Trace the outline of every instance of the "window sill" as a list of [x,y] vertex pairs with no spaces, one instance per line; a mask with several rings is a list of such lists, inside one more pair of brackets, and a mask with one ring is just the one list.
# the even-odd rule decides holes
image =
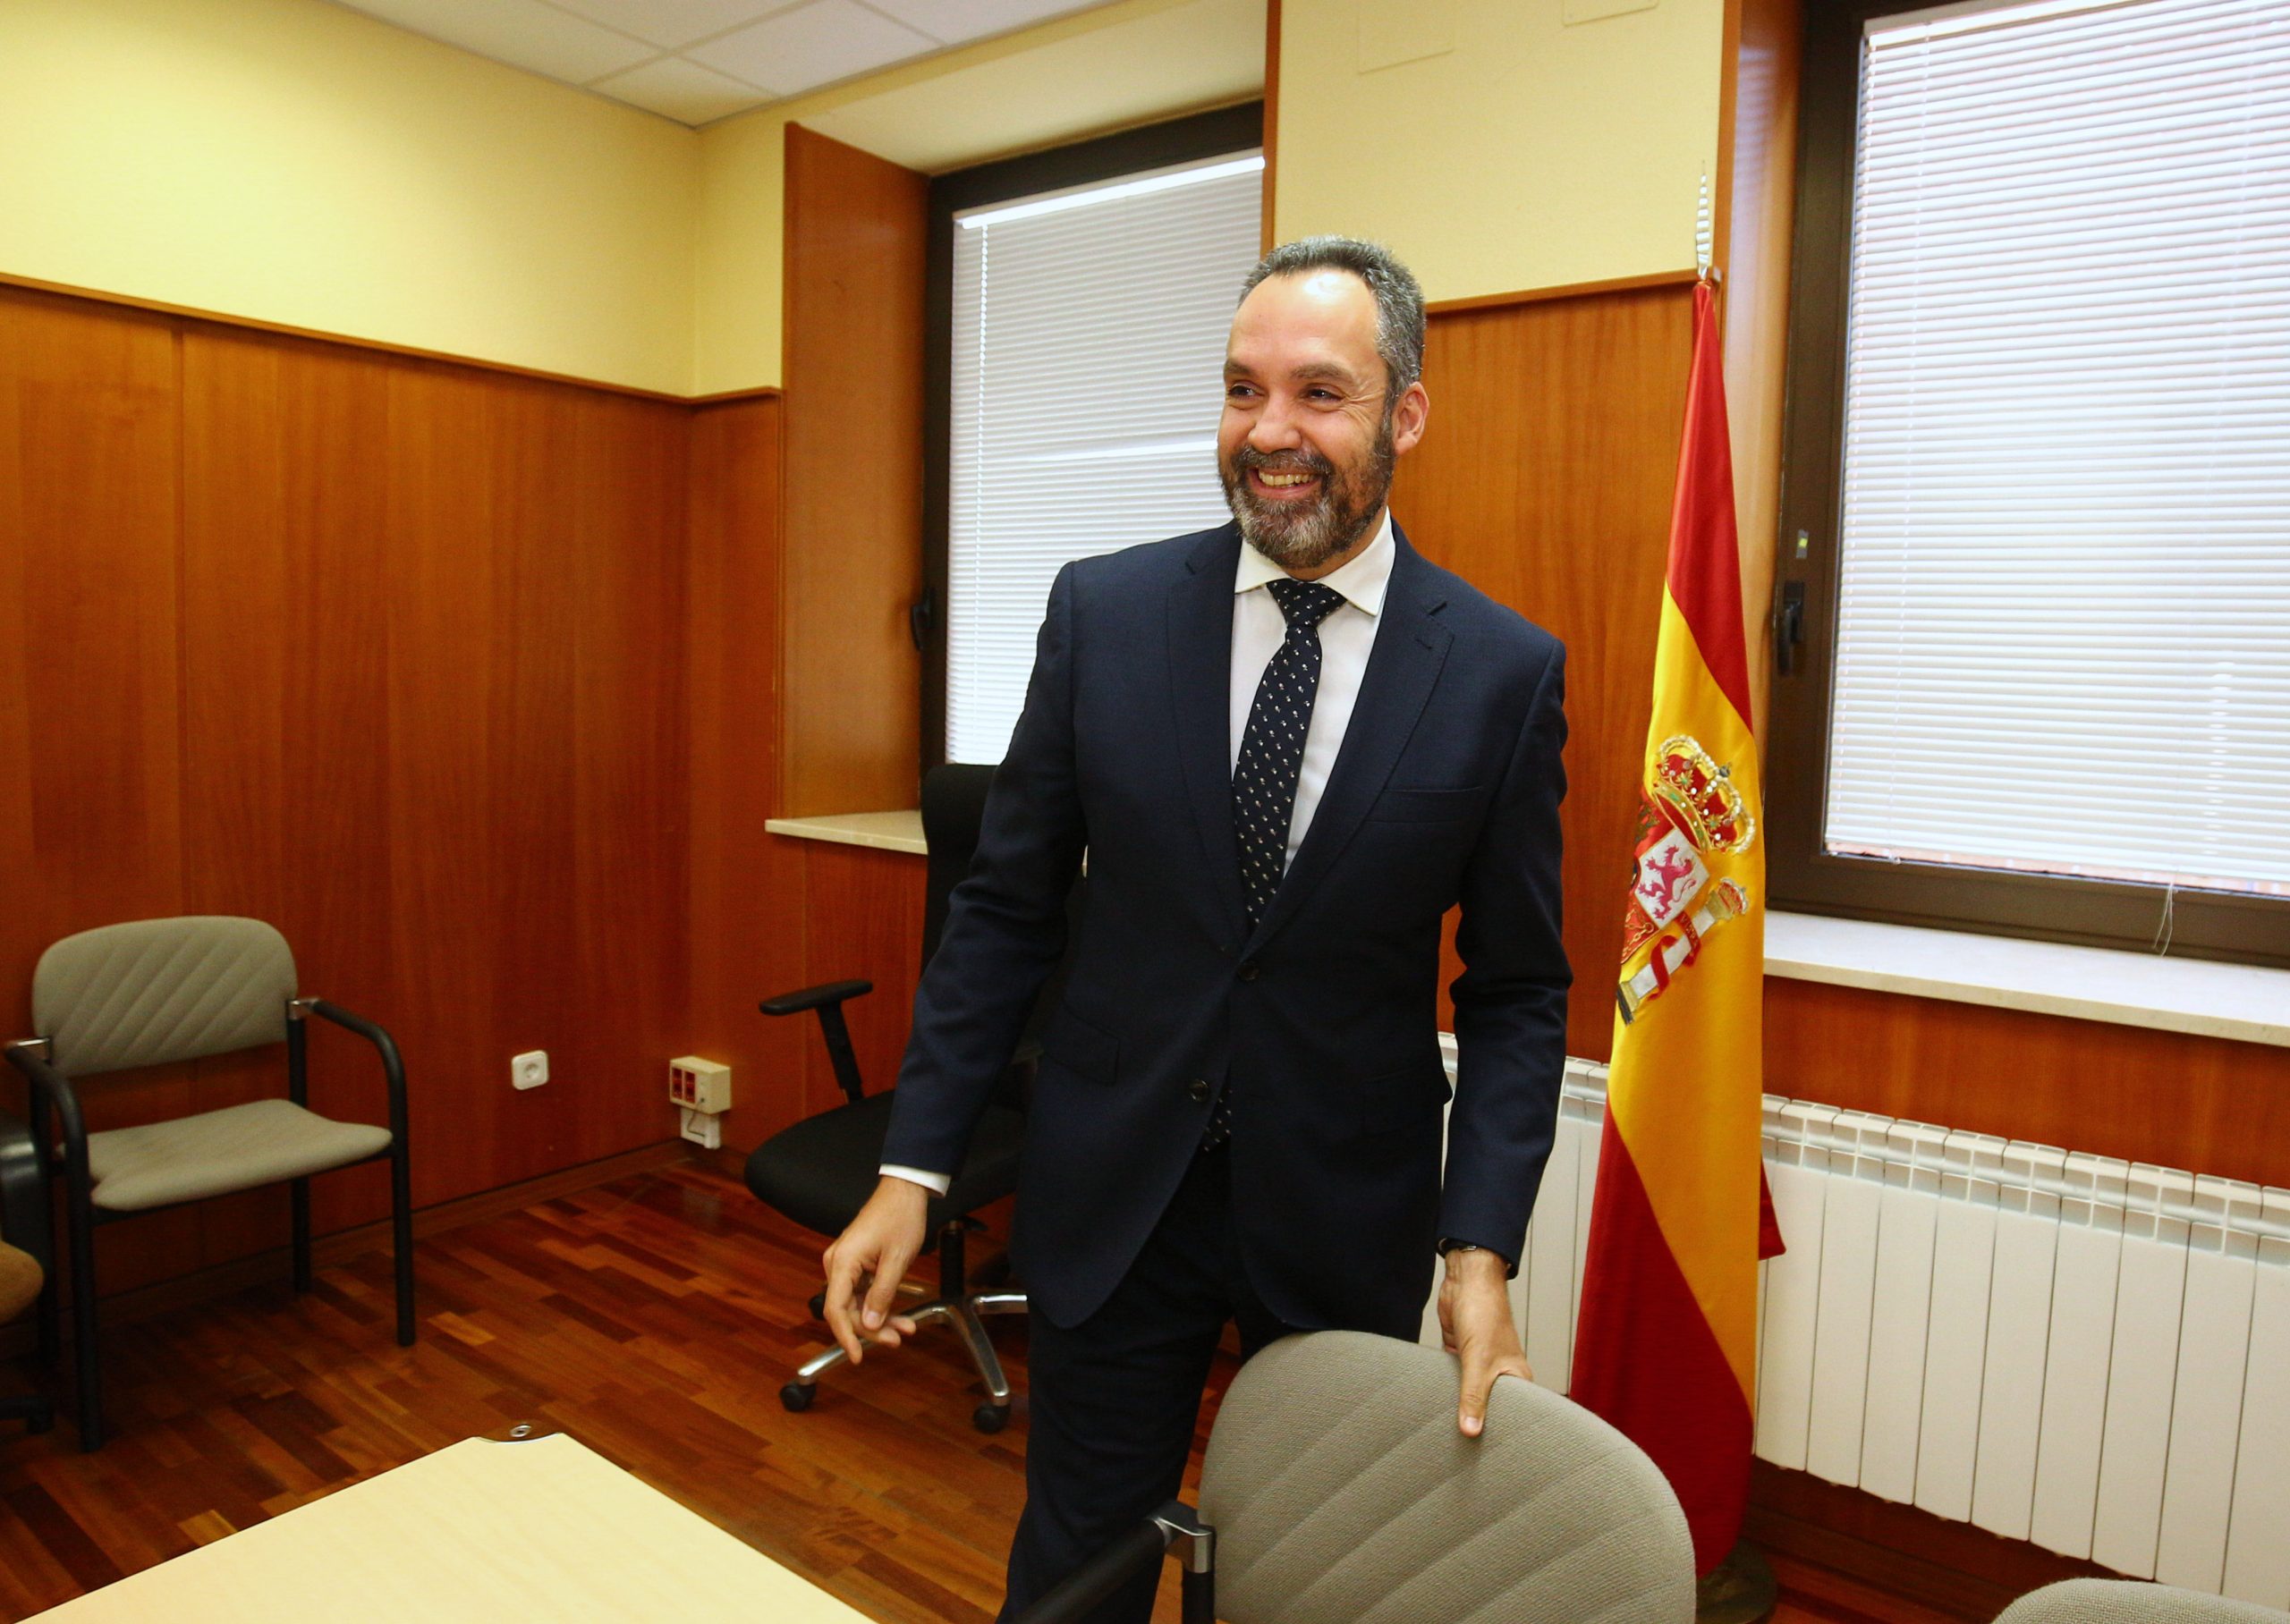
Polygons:
[[[1773,977],[2268,1045],[2290,1048],[2290,970],[2154,956],[2127,952],[1777,911],[1766,920],[1766,971]],[[919,809],[770,819],[765,828],[775,834],[920,855],[927,854]]]
[[1766,967],[1768,976],[2290,1047],[2290,970],[2155,956],[2131,952],[1998,937],[1869,921],[1774,912],[1766,920]]
[[909,809],[768,819],[766,831],[777,834],[919,855],[928,854],[919,809]]

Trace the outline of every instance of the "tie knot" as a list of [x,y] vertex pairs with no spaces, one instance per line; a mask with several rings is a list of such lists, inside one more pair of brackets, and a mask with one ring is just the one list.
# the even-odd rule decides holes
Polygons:
[[1289,579],[1269,581],[1267,588],[1280,608],[1291,630],[1310,630],[1346,600],[1340,592],[1321,583]]

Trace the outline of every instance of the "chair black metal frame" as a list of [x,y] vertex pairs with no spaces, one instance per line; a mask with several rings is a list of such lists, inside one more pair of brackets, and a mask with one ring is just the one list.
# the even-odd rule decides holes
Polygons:
[[[28,1124],[9,1114],[0,1112],[0,1239],[34,1257],[48,1278],[53,1278],[50,1200],[37,1147]],[[52,1427],[55,1415],[54,1400],[42,1391],[0,1398],[0,1418],[24,1420],[31,1433],[45,1433]],[[53,1363],[53,1324],[43,1315],[40,1321],[42,1368]]]
[[1141,1570],[1156,1565],[1166,1554],[1181,1561],[1181,1624],[1216,1624],[1215,1529],[1200,1522],[1193,1509],[1173,1500],[1110,1544],[1017,1617],[1013,1624],[1081,1624],[1098,1606]]
[[[7,1045],[5,1057],[28,1080],[31,1138],[45,1179],[64,1181],[72,1288],[77,1420],[82,1451],[95,1451],[105,1441],[94,1239],[96,1230],[107,1223],[198,1205],[197,1200],[123,1212],[99,1208],[94,1202],[85,1122],[77,1091],[70,1078],[52,1062],[49,1039],[37,1036]],[[397,1344],[411,1347],[415,1341],[408,1104],[403,1059],[391,1035],[378,1024],[322,999],[298,996],[287,1003],[285,1025],[289,1100],[307,1109],[306,1018],[313,1014],[366,1039],[377,1052],[386,1074],[392,1138],[387,1148],[327,1172],[387,1159],[391,1163]],[[309,1186],[312,1174],[291,1180],[293,1288],[299,1296],[311,1290],[313,1271]],[[50,1266],[38,1309],[42,1358],[52,1365],[60,1351],[59,1272]]]
[[[943,1319],[957,1327],[988,1396],[973,1412],[973,1423],[982,1433],[999,1433],[1007,1423],[1012,1395],[1007,1378],[982,1321],[984,1316],[1025,1313],[1029,1304],[1023,1292],[971,1290],[967,1265],[967,1235],[981,1225],[967,1214],[949,1214],[934,1239],[939,1262],[938,1295],[899,1310],[920,1327]],[[758,1006],[765,1015],[778,1017],[815,1012],[838,1085],[850,1105],[867,1098],[843,1007],[849,1000],[873,992],[871,980],[852,979],[805,988],[765,1000]],[[804,1363],[780,1391],[784,1407],[797,1413],[810,1408],[819,1376],[846,1362],[848,1355],[836,1344]],[[815,1317],[823,1314],[823,1295],[814,1295],[810,1307]],[[903,1295],[919,1295],[919,1288],[902,1284]]]

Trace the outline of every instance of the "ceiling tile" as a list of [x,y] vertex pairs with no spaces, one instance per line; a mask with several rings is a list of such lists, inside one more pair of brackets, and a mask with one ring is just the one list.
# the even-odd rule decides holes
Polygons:
[[690,50],[686,55],[785,97],[936,50],[938,42],[850,0],[810,0],[809,4]]
[[1064,14],[1092,9],[1108,0],[866,0],[873,8],[947,43],[959,43],[1005,32]]
[[553,0],[564,9],[670,49],[677,49],[691,43],[787,9],[801,0]]
[[669,56],[594,82],[589,89],[690,125],[699,125],[771,100],[768,94],[679,57]]
[[537,0],[346,0],[353,8],[403,28],[513,66],[576,84],[623,69],[654,54],[647,46]]

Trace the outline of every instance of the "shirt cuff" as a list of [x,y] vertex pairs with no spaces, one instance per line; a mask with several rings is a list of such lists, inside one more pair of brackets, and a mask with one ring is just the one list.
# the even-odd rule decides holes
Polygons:
[[947,1194],[951,1184],[951,1175],[929,1172],[902,1165],[884,1164],[878,1170],[881,1175],[897,1178],[921,1186],[932,1193],[942,1197]]

